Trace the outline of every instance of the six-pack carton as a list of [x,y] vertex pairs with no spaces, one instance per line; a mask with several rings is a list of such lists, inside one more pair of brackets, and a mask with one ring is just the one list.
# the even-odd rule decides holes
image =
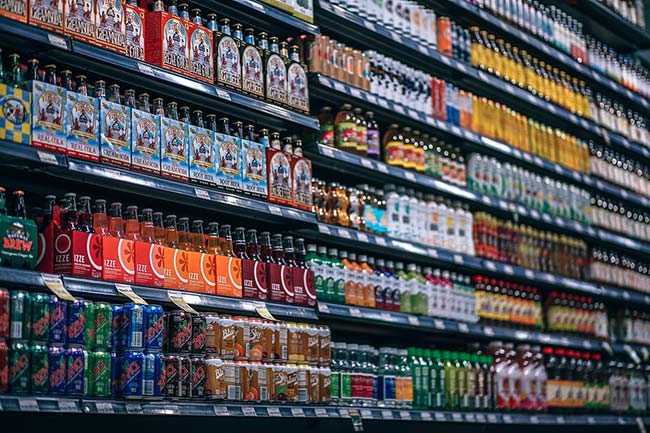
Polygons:
[[102,162],[129,168],[131,165],[131,108],[103,99],[100,101],[100,116],[101,120],[100,133],[100,152]]
[[131,119],[131,151],[132,167],[137,170],[153,174],[160,174],[161,170],[161,153],[160,116],[132,108]]
[[268,200],[283,204],[292,205],[292,178],[291,161],[292,155],[288,154],[281,150],[267,147],[266,152],[267,165],[268,183]]
[[164,247],[160,245],[141,241],[134,241],[135,257],[135,284],[156,287],[163,287],[164,279]]
[[175,15],[160,11],[158,12],[147,12],[145,15],[145,25],[147,30],[145,34],[145,57],[146,61],[153,64],[182,74],[188,74],[190,61],[189,58],[189,42],[191,23]]
[[143,61],[145,60],[145,10],[134,5],[126,4],[125,7],[125,12],[126,16],[125,23],[126,44],[125,53],[128,57]]
[[189,72],[192,77],[210,83],[214,83],[214,67],[213,44],[213,32],[201,25],[194,23],[190,23],[189,50],[190,61],[189,62]]
[[0,84],[0,140],[12,141],[21,144],[31,144],[31,126],[32,118],[31,113],[32,105],[31,92],[3,84]]
[[99,134],[100,116],[99,101],[95,98],[74,92],[67,92],[66,114],[67,118],[67,132],[66,145],[68,155],[78,158],[94,161],[98,161],[100,155]]
[[221,133],[215,133],[216,180],[217,185],[226,189],[238,191],[242,190],[243,183],[241,168],[241,140],[233,136]]
[[215,150],[214,141],[215,135],[214,131],[198,127],[194,125],[189,125],[189,177],[191,181],[208,186],[216,186],[217,182],[217,176],[215,164]]
[[189,155],[188,148],[188,138],[189,132],[187,123],[182,122],[164,117],[161,117],[160,127],[161,141],[161,172],[162,176],[184,181],[187,181],[189,177],[189,168],[188,159]]
[[64,153],[66,152],[66,138],[67,118],[65,114],[67,91],[60,87],[43,82],[37,81],[30,81],[28,85],[32,93],[32,145],[46,149]]

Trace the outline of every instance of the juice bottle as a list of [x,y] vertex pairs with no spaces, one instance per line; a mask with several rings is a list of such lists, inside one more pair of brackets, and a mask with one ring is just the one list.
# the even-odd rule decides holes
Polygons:
[[126,219],[125,226],[126,238],[130,240],[137,241],[142,240],[140,236],[140,226],[138,222],[137,215],[137,206],[132,205],[127,207],[125,215]]
[[391,124],[384,134],[382,139],[383,157],[386,164],[404,167],[405,161],[405,154],[404,137],[399,131],[399,126],[396,124]]
[[223,255],[221,248],[221,245],[219,235],[219,227],[218,223],[214,222],[210,222],[208,225],[208,229],[207,252],[211,254],[218,255]]
[[207,248],[206,250],[205,243],[203,225],[203,220],[193,220],[191,224],[190,233],[192,245],[191,250],[196,252],[203,253],[207,253]]
[[110,217],[108,222],[109,224],[109,231],[111,236],[124,239],[126,236],[124,230],[124,224],[122,216],[122,204],[118,202],[113,202],[115,203],[111,203],[109,214]]
[[484,406],[486,390],[485,389],[485,373],[482,368],[480,360],[480,355],[473,353],[471,353],[468,361],[471,367],[471,376],[468,377],[468,388],[470,395],[470,409],[482,411],[488,410],[488,407]]
[[156,243],[154,232],[153,213],[152,208],[146,208],[142,210],[142,220],[140,224],[140,237],[142,241],[153,244]]
[[365,114],[366,123],[367,143],[367,152],[365,156],[372,159],[376,160],[380,160],[381,148],[381,144],[380,131],[377,123],[374,117],[374,113],[368,110]]
[[356,271],[353,266],[348,257],[348,252],[344,250],[338,250],[338,258],[343,266],[342,271],[344,280],[345,296],[345,304],[352,305],[358,305],[358,301],[356,298]]
[[96,199],[94,205],[93,213],[92,217],[93,229],[96,234],[103,236],[110,236],[110,232],[108,230],[108,226],[106,204],[106,200],[100,199]]
[[235,257],[233,249],[233,241],[231,231],[231,225],[221,225],[219,232],[219,239],[221,250],[223,256],[231,257]]
[[375,272],[369,263],[369,258],[365,255],[359,255],[359,264],[362,274],[362,305],[366,307],[374,308],[376,307],[375,298]]
[[418,358],[415,353],[416,348],[407,348],[407,360],[411,373],[411,378],[413,385],[413,408],[420,408],[424,407],[423,404],[422,389],[423,391],[422,382],[422,369]]
[[364,288],[362,269],[360,265],[357,261],[357,254],[351,251],[348,255],[348,260],[351,265],[351,277],[354,283],[352,287],[353,292],[352,297],[356,302],[355,306],[356,305],[360,306],[364,306],[363,301],[363,286]]
[[401,291],[402,283],[401,279],[397,274],[394,262],[389,260],[390,261],[386,261],[386,268],[389,273],[393,279],[393,283],[391,285],[391,290],[390,294],[392,302],[392,311],[401,312]]
[[179,248],[179,238],[177,228],[177,219],[176,215],[167,215],[165,223],[165,245],[170,248]]
[[357,139],[356,140],[356,153],[362,157],[366,157],[368,152],[368,130],[366,121],[360,108],[355,108],[353,111],[354,120]]
[[457,380],[458,400],[458,406],[460,410],[469,410],[468,385],[468,375],[469,371],[466,361],[467,353],[457,352],[455,358],[455,365],[457,370],[457,374],[456,376]]
[[445,365],[442,353],[435,349],[432,353],[432,367],[430,371],[430,379],[431,383],[430,388],[432,395],[432,408],[439,409],[446,408],[446,382]]
[[401,368],[402,390],[403,402],[402,406],[409,408],[413,406],[414,394],[414,386],[411,371],[411,369],[407,360],[407,352],[406,348],[399,351],[399,365]]
[[326,145],[330,146],[334,146],[334,120],[332,114],[332,108],[329,106],[322,107],[318,117],[320,128],[320,133],[319,142]]
[[189,218],[183,217],[178,219],[178,237],[179,249],[187,251],[193,251],[192,242],[192,238],[190,233],[189,222]]
[[396,376],[394,366],[392,362],[392,349],[387,347],[383,347],[379,349],[379,364],[377,372],[378,376],[379,400],[379,405],[382,407],[394,407],[396,398]]
[[341,304],[345,304],[346,298],[344,272],[344,266],[338,258],[338,252],[336,248],[329,248],[328,253],[329,261],[331,268],[333,280],[333,296],[332,301]]
[[415,148],[414,137],[412,131],[410,127],[403,127],[401,133],[403,140],[403,146],[404,150],[403,157],[403,162],[402,166],[407,169],[414,170],[416,166],[415,161],[416,158],[415,153]]
[[411,294],[409,289],[408,282],[410,278],[404,269],[404,264],[401,262],[396,262],[395,267],[394,274],[398,277],[399,281],[399,285],[401,289],[399,296],[400,311],[405,313],[409,313],[412,311],[411,304]]
[[338,148],[352,153],[356,153],[357,139],[356,125],[354,115],[351,110],[352,110],[351,104],[343,104],[339,109],[334,122],[334,145]]
[[445,382],[445,391],[446,409],[455,410],[459,409],[459,400],[457,376],[457,369],[455,363],[455,353],[447,351],[441,353],[444,364]]

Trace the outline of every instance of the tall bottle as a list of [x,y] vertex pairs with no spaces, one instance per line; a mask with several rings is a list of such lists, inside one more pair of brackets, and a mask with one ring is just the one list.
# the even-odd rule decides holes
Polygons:
[[67,193],[64,197],[62,205],[63,205],[63,210],[62,214],[63,216],[62,229],[66,231],[75,231],[80,229],[77,223],[78,218],[77,211],[76,194],[72,193]]
[[177,227],[177,219],[176,215],[167,215],[165,222],[165,245],[170,248],[179,248],[179,237]]
[[223,256],[232,257],[236,257],[233,249],[233,240],[231,232],[231,225],[222,225],[219,231],[219,238],[220,242],[221,252]]
[[79,208],[78,225],[80,230],[84,232],[90,233],[94,233],[93,225],[92,224],[91,201],[90,197],[86,196],[79,197]]
[[122,204],[118,202],[113,202],[110,207],[109,216],[109,231],[111,236],[123,239],[127,238],[126,237],[124,229],[124,223],[122,213]]
[[221,244],[219,236],[219,226],[217,222],[209,222],[207,229],[208,234],[207,249],[208,254],[223,255]]
[[275,267],[272,267],[271,277],[268,281],[271,283],[269,299],[273,301],[286,302],[287,300],[287,294],[284,288],[282,279],[284,275],[283,271],[288,265],[285,259],[282,236],[281,234],[273,234],[271,238],[272,255],[274,263],[279,266]]
[[153,216],[153,210],[150,208],[146,208],[142,210],[142,220],[140,224],[140,237],[142,241],[153,244],[156,243]]
[[137,215],[138,207],[134,205],[131,205],[127,207],[125,214],[125,228],[126,238],[133,241],[141,241],[140,232],[140,226]]
[[205,246],[204,238],[203,221],[201,220],[193,220],[191,224],[191,234],[192,250],[196,252],[203,253],[207,253],[207,250]]
[[166,237],[165,222],[163,218],[163,212],[152,212],[153,226],[153,232],[156,244],[162,246],[166,245]]

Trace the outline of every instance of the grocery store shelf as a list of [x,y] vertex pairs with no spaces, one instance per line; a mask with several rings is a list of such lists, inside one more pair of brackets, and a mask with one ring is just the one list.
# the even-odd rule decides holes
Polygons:
[[[311,93],[316,97],[326,99],[331,102],[348,102],[353,99],[355,104],[373,111],[380,117],[394,121],[408,122],[412,124],[418,124],[420,128],[441,132],[455,140],[460,140],[469,145],[472,151],[483,153],[487,150],[501,158],[505,157],[534,171],[557,177],[561,177],[568,181],[581,185],[588,189],[608,194],[635,204],[650,208],[650,200],[626,189],[549,161],[515,148],[509,145],[475,133],[462,128],[434,118],[423,113],[330,78],[320,74],[312,74],[310,81]],[[360,161],[364,167],[369,168],[368,162]],[[378,171],[383,169],[378,163]]]
[[356,46],[362,44],[406,63],[412,66],[456,82],[462,88],[505,103],[510,107],[525,114],[531,114],[537,121],[548,122],[573,134],[614,144],[623,150],[650,158],[650,150],[602,127],[591,121],[576,115],[559,106],[549,102],[503,80],[455,59],[443,55],[431,48],[422,45],[406,36],[353,14],[344,9],[321,0],[320,7],[316,11],[320,26],[327,32],[334,33],[339,39],[350,40]]
[[[317,320],[317,315],[314,308],[269,302],[263,302],[198,293],[169,290],[160,288],[131,285],[132,291],[148,302],[158,304],[171,304],[169,293],[180,294],[187,303],[202,311],[214,311],[238,314],[255,314],[256,309],[265,307],[276,317],[307,320]],[[116,283],[107,281],[73,277],[74,276],[62,276],[62,280],[65,287],[72,295],[107,300],[121,301],[128,302],[128,298],[118,292],[116,288]],[[0,267],[0,282],[7,285],[26,286],[32,288],[47,289],[40,272]]]
[[318,119],[215,85],[203,82],[142,62],[127,57],[99,47],[75,40],[5,18],[0,18],[0,33],[10,36],[9,40],[30,49],[33,42],[40,46],[46,43],[53,50],[39,52],[39,58],[45,57],[49,60],[70,66],[76,70],[85,69],[104,78],[114,79],[135,87],[168,97],[173,94],[175,98],[212,110],[217,110],[230,116],[280,129],[285,129],[297,126],[318,129]]
[[37,149],[33,147],[21,145],[5,141],[0,141],[0,165],[23,166],[37,169],[41,172],[70,181],[95,185],[105,188],[110,188],[120,192],[126,192],[170,202],[174,202],[185,206],[191,204],[196,207],[227,213],[243,217],[258,219],[276,223],[280,222],[284,223],[288,219],[304,224],[315,223],[315,216],[309,212],[271,203],[264,200],[164,178],[101,164],[68,158],[62,155]]
[[[356,411],[363,420],[382,420],[439,423],[508,424],[518,425],[529,424],[552,425],[606,425],[613,426],[636,425],[636,418],[629,416],[603,415],[570,415],[507,413],[462,412],[377,408],[365,407],[359,408],[329,405],[272,404],[216,403],[205,401],[159,401],[155,402],[81,398],[32,396],[1,395],[0,400],[0,410],[6,412],[19,412],[32,414],[39,412],[80,413],[90,415],[98,414],[107,415],[156,415],[202,417],[273,418],[305,418],[343,420],[349,420],[351,411]],[[649,422],[650,418],[642,418],[645,423]]]
[[343,246],[349,248],[353,247],[384,256],[396,257],[402,260],[416,260],[422,262],[434,262],[443,266],[455,268],[464,273],[478,272],[497,276],[504,279],[521,281],[531,285],[574,291],[601,298],[643,305],[650,305],[650,295],[644,294],[630,290],[606,286],[528,269],[454,252],[444,249],[372,234],[360,231],[337,226],[319,223],[316,230],[310,229],[293,230],[294,232],[309,238]]
[[529,52],[533,51],[538,55],[562,65],[571,75],[576,75],[590,84],[596,84],[597,88],[615,98],[631,102],[641,109],[650,109],[650,102],[642,96],[629,90],[613,80],[588,66],[578,62],[568,55],[540,39],[521,30],[489,12],[465,0],[433,0],[445,8],[449,8],[458,19],[457,21],[471,25],[477,25],[484,29],[498,32],[512,39],[515,45],[523,44]]
[[365,158],[327,146],[319,144],[316,149],[316,153],[306,153],[312,160],[314,164],[368,179],[376,182],[381,179],[391,182],[405,183],[448,195],[454,198],[489,211],[503,212],[517,215],[552,229],[560,229],[575,235],[593,240],[611,246],[627,249],[637,253],[650,254],[650,244],[639,240],[633,239],[574,221],[550,215],[522,205],[509,202],[447,183],[419,173]]

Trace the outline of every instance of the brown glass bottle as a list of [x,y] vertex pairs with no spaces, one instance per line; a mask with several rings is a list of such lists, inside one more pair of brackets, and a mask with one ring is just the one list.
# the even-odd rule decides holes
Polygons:
[[262,260],[268,263],[276,263],[273,254],[272,250],[270,233],[265,231],[260,233],[260,253]]
[[254,229],[249,229],[246,233],[246,253],[248,257],[252,260],[259,261],[263,261],[260,253],[260,247],[257,236],[257,231]]
[[231,225],[222,225],[219,232],[220,236],[220,242],[222,253],[222,255],[230,257],[235,257],[233,249],[233,241],[231,231]]
[[234,231],[234,252],[235,256],[241,259],[248,259],[246,242],[245,229],[244,227],[236,227]]
[[189,217],[182,217],[178,219],[178,239],[179,249],[187,251],[193,251],[192,240],[189,225]]

